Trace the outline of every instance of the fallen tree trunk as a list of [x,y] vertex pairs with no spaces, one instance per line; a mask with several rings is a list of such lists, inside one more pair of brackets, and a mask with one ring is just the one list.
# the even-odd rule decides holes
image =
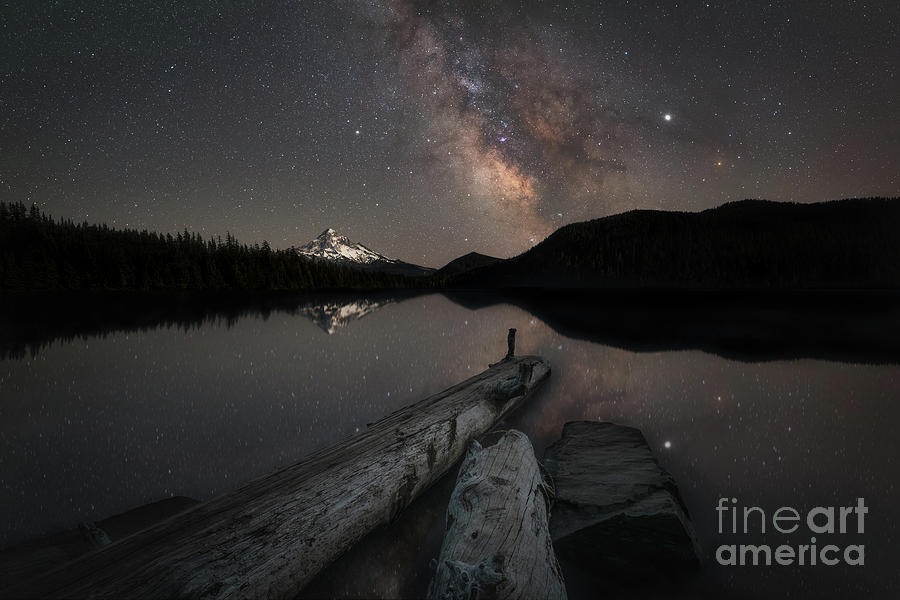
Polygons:
[[428,599],[453,600],[504,598],[566,599],[566,592],[562,575],[553,551],[548,526],[548,514],[552,490],[542,476],[530,442],[525,434],[511,429],[494,445],[485,449],[473,441],[462,466],[447,512],[447,528],[435,574],[428,591]]
[[76,560],[38,580],[1,592],[8,597],[223,598],[293,598],[317,572],[374,528],[388,522],[461,458],[470,440],[486,432],[494,423],[523,399],[550,371],[548,363],[540,357],[525,356],[508,359],[464,382],[388,416],[352,438],[314,454],[299,463],[252,482],[231,493],[199,505],[150,528]]
[[561,560],[581,568],[587,579],[596,578],[608,586],[616,580],[648,584],[658,579],[670,579],[692,574],[699,565],[696,536],[673,477],[660,467],[640,430],[604,422],[576,421],[565,424],[561,438],[545,450],[542,463],[554,481],[556,497],[550,528],[554,545]]

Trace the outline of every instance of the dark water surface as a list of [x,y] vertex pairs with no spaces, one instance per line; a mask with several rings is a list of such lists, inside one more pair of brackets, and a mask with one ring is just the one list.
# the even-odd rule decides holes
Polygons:
[[[697,349],[677,350],[678,340],[657,351],[639,351],[601,344],[595,327],[580,335],[570,313],[566,328],[548,326],[537,309],[478,301],[462,302],[438,294],[394,300],[386,297],[317,299],[259,311],[252,310],[68,332],[66,339],[40,338],[35,351],[8,351],[0,361],[0,547],[117,513],[173,494],[209,499],[360,431],[370,422],[480,372],[505,352],[507,327],[519,329],[517,351],[549,358],[554,373],[539,393],[500,426],[520,428],[530,436],[538,455],[559,436],[564,422],[579,419],[611,421],[640,428],[663,465],[676,477],[697,528],[706,563],[698,580],[686,584],[685,596],[713,590],[726,597],[893,597],[900,586],[896,564],[900,497],[897,491],[900,367],[882,347],[873,365],[866,359],[789,358],[753,344],[752,360],[737,360]],[[869,507],[864,534],[819,535],[817,544],[865,544],[864,566],[718,566],[714,549],[721,543],[809,544],[806,528],[792,535],[719,536],[715,507],[719,497],[737,498],[740,506],[797,507],[854,505],[861,496]],[[456,475],[452,472],[389,527],[376,532],[309,586],[308,595],[422,596],[430,574],[428,562],[438,554],[445,506]],[[898,327],[893,318],[881,317],[887,330]],[[731,335],[730,348],[740,347],[740,339]]]

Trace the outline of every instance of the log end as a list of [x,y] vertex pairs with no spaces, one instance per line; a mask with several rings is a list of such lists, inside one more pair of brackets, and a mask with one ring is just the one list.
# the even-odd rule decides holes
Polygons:
[[470,445],[448,506],[446,532],[435,574],[428,591],[428,597],[434,599],[458,599],[508,597],[565,599],[566,595],[562,574],[554,554],[548,526],[549,504],[548,485],[544,479],[527,436],[517,430],[510,430],[495,444],[486,448],[475,442]]

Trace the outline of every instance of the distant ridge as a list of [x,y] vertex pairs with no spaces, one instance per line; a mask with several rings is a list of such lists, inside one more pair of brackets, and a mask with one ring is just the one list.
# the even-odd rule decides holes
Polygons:
[[499,258],[489,256],[475,252],[471,252],[467,254],[451,261],[436,272],[436,276],[449,276],[494,264],[503,260]]
[[52,219],[35,207],[0,202],[0,291],[118,291],[411,289],[607,289],[842,290],[900,290],[900,243],[896,232],[900,219],[900,198],[865,198],[806,204],[745,200],[694,213],[638,210],[562,227],[534,248],[512,259],[502,260],[472,252],[452,261],[438,271],[390,258],[327,229],[304,247],[276,251],[267,244],[240,245],[231,235],[206,240],[187,230],[176,235],[130,230]]
[[489,289],[514,288],[593,289],[615,288],[778,289],[900,289],[900,243],[897,232],[900,221],[900,198],[867,198],[804,204],[749,200],[734,202],[697,213],[637,210],[562,227],[530,250],[514,258],[449,277],[447,287]]

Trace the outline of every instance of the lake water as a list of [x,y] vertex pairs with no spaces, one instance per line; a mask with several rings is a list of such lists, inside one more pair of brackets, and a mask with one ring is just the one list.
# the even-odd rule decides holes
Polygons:
[[[900,499],[897,488],[900,366],[889,361],[873,364],[806,359],[738,361],[700,350],[634,351],[561,334],[533,313],[506,303],[470,308],[436,293],[395,302],[384,298],[310,302],[299,308],[192,321],[160,319],[160,324],[44,341],[38,352],[0,358],[0,511],[3,515],[0,547],[104,517],[175,494],[206,500],[354,434],[384,415],[474,375],[505,354],[507,328],[518,328],[517,353],[546,356],[554,369],[546,385],[502,425],[527,432],[539,457],[569,420],[604,420],[640,428],[663,466],[675,476],[697,529],[706,565],[687,593],[700,589],[737,597],[889,597],[900,588],[896,564]],[[865,566],[718,566],[714,550],[721,543],[808,544],[808,532],[787,536],[719,536],[716,506],[719,497],[738,498],[739,505],[775,508],[854,505],[861,496],[869,508],[863,535],[819,535],[818,544],[865,544]],[[419,500],[392,526],[373,535],[328,571],[342,581],[316,581],[309,593],[394,596],[423,594],[428,578],[428,561],[438,554],[443,514],[455,471]]]

